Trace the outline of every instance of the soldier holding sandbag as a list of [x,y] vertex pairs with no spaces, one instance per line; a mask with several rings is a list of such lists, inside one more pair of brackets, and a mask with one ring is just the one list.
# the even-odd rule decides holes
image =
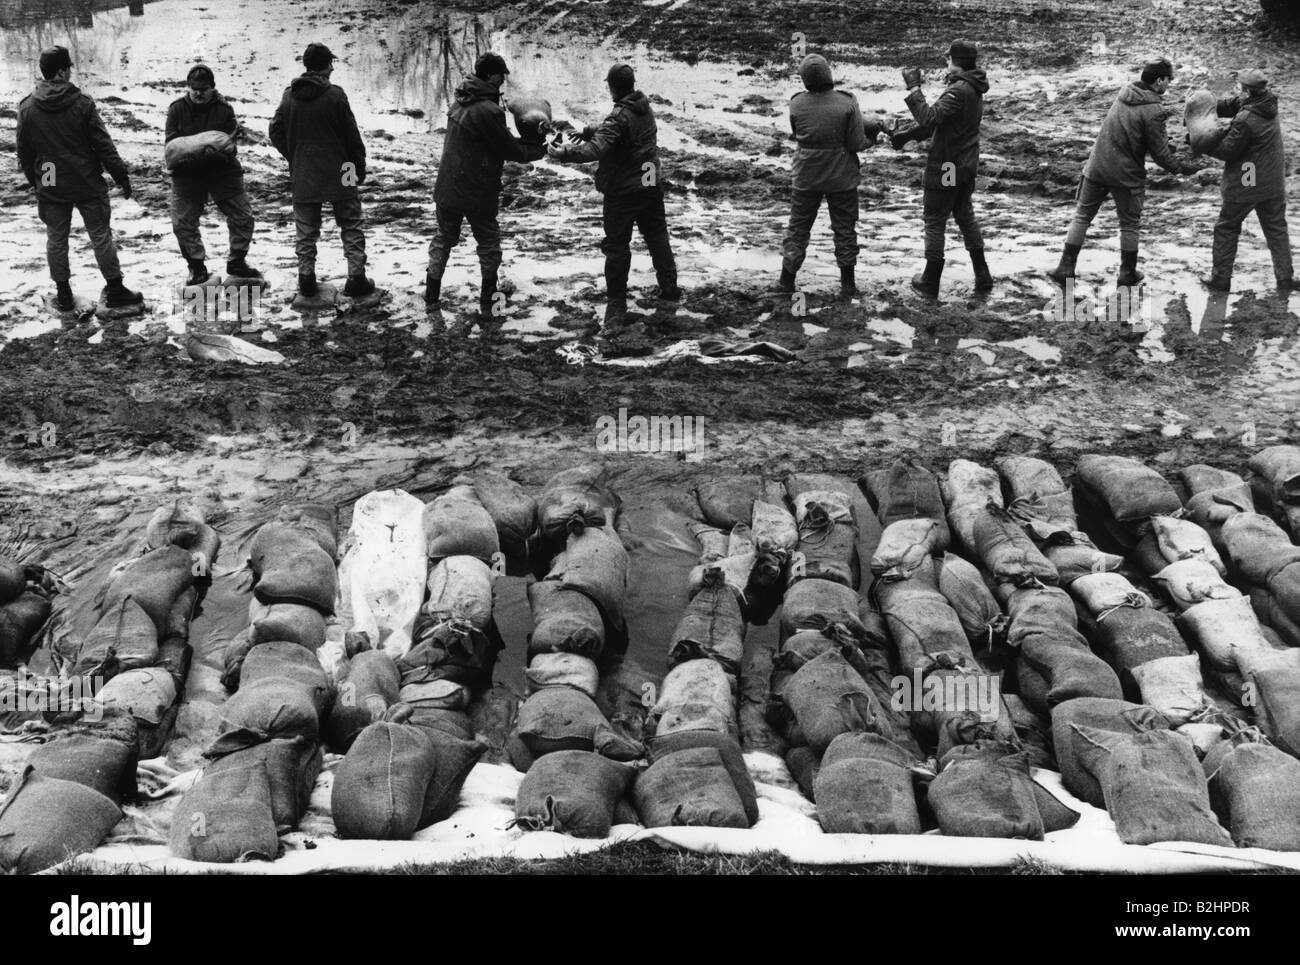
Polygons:
[[[229,151],[207,152],[200,158],[176,164],[171,171],[172,186],[170,211],[174,234],[189,268],[188,285],[201,285],[211,276],[205,265],[206,254],[199,228],[200,218],[209,196],[226,218],[229,232],[228,274],[244,278],[261,278],[261,273],[248,265],[245,259],[253,237],[254,219],[250,203],[244,188],[242,168],[235,154],[232,139]],[[220,132],[234,139],[239,127],[233,108],[217,91],[213,71],[205,64],[195,64],[187,74],[187,94],[170,104],[166,122],[165,143],[209,132]]]

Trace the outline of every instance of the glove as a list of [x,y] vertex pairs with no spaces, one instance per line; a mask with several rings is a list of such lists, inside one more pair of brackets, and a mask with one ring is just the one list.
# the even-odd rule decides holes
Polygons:
[[892,146],[897,150],[902,150],[907,143],[914,139],[911,128],[901,131],[895,131],[889,135],[889,139]]
[[123,179],[119,184],[124,199],[131,199],[133,191],[131,182],[129,177]]
[[902,75],[905,86],[909,91],[914,88],[919,88],[921,85],[921,72],[919,68],[911,67],[902,70]]

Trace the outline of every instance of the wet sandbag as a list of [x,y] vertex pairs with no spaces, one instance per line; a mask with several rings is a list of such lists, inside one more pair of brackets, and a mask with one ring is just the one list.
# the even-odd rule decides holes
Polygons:
[[1076,608],[1069,594],[1056,586],[1034,586],[1018,587],[1006,583],[995,586],[996,595],[1006,610],[1009,622],[1008,640],[1014,646],[1019,646],[1024,639],[1035,634],[1047,634],[1055,637],[1070,636],[1081,646],[1087,647],[1081,635],[1071,635],[1078,625]]
[[928,787],[927,801],[934,813],[942,834],[969,837],[1043,839],[1044,828],[1028,764],[1023,754],[1007,753],[1009,749],[989,741],[989,746],[966,746],[947,758],[945,765]]
[[668,663],[670,668],[689,660],[705,658],[719,662],[729,673],[739,674],[743,658],[745,622],[735,595],[726,585],[713,585],[697,593],[691,600],[671,636]]
[[876,733],[850,733],[839,735],[831,742],[812,782],[819,823],[826,833],[890,834],[919,834],[922,830],[910,768],[914,761],[909,752]]
[[899,672],[910,673],[917,669],[926,670],[937,662],[946,662],[951,665],[976,666],[966,633],[958,616],[938,589],[934,581],[915,577],[910,580],[876,583],[876,593],[880,610],[897,653]]
[[1178,471],[1178,475],[1190,497],[1208,493],[1239,497],[1243,504],[1241,508],[1245,511],[1254,512],[1254,506],[1249,486],[1239,474],[1204,464],[1192,464]]
[[260,528],[251,545],[249,553],[250,566],[255,576],[254,593],[262,603],[288,602],[312,606],[328,616],[333,613],[338,590],[338,578],[333,557],[323,549],[311,533],[297,526],[272,521]]
[[1217,569],[1207,560],[1195,558],[1188,558],[1168,565],[1152,577],[1163,589],[1179,611],[1185,610],[1195,604],[1209,600],[1235,599],[1241,596],[1240,591],[1225,582]]
[[609,487],[606,470],[600,464],[584,464],[555,474],[547,482],[537,500],[539,533],[545,542],[556,547],[563,546],[571,521],[582,520],[587,526],[601,526],[607,517],[616,522],[622,502]]
[[561,652],[534,654],[524,672],[529,695],[547,687],[562,686],[574,687],[591,697],[595,696],[599,682],[599,672],[596,663],[589,658],[576,654]]
[[939,530],[935,543],[935,552],[941,552],[947,549],[951,539],[945,511],[936,476],[907,458],[896,460],[887,471],[868,473],[863,480],[882,526],[904,519],[917,518],[930,518],[939,523]]
[[404,683],[399,693],[399,702],[413,707],[426,707],[435,709],[463,711],[468,708],[472,698],[469,688],[463,684],[450,679],[437,677],[412,683]]
[[1059,635],[1034,634],[1023,641],[1018,652],[1017,674],[1022,696],[1037,711],[1046,713],[1060,703],[1082,697],[1120,699],[1123,695],[1119,678],[1109,664],[1088,649],[1064,642]]
[[436,753],[436,765],[428,786],[423,804],[420,828],[450,818],[459,805],[461,791],[472,769],[488,749],[487,745],[475,739],[463,739],[436,728],[425,728],[425,732],[433,742]]
[[[464,711],[443,709],[420,705],[412,706],[408,705],[409,714],[401,722],[421,728],[433,735],[443,735],[468,742],[474,738],[474,729],[469,717]],[[398,708],[394,707],[389,713],[390,719]]]
[[27,588],[27,574],[26,567],[11,559],[0,557],[0,607],[19,598]]
[[1220,530],[1220,536],[1235,571],[1253,586],[1266,586],[1274,573],[1293,562],[1300,561],[1300,547],[1292,544],[1286,532],[1269,517],[1255,513],[1239,513],[1225,521]]
[[1098,752],[1097,743],[1084,740],[1077,735],[1077,726],[1119,733],[1136,733],[1169,728],[1169,722],[1152,708],[1122,700],[1102,698],[1078,698],[1055,705],[1051,713],[1051,728],[1055,753],[1066,788],[1077,797],[1097,807],[1104,807],[1104,799],[1101,785],[1093,774],[1092,760]]
[[320,747],[302,738],[272,740],[219,757],[204,768],[204,776],[220,774],[224,770],[243,767],[260,761],[266,769],[272,815],[277,831],[289,831],[297,828],[302,816],[306,813],[315,784],[322,768],[323,756]]
[[202,555],[202,560],[209,566],[216,561],[220,546],[220,537],[212,527],[206,524],[205,517],[195,505],[178,499],[169,505],[158,507],[146,525],[146,547],[151,550],[171,545]]
[[909,519],[895,522],[884,528],[875,552],[870,561],[871,573],[882,579],[905,579],[929,562],[934,553],[940,530],[938,523],[931,519]]
[[1221,558],[1227,561],[1228,549],[1222,534],[1222,527],[1231,517],[1244,513],[1253,513],[1252,504],[1249,500],[1240,500],[1235,497],[1228,497],[1211,492],[1192,495],[1187,504],[1185,517],[1206,530]]
[[620,651],[625,649],[626,639],[625,605],[629,559],[626,549],[612,527],[587,527],[571,534],[562,552],[554,560],[546,579],[557,581],[562,589],[581,592],[595,602],[605,620],[607,642]]
[[240,683],[241,689],[262,679],[273,678],[292,680],[310,697],[318,714],[324,714],[331,700],[333,688],[315,653],[297,644],[289,642],[272,642],[255,646],[245,659],[241,671]]
[[1184,737],[1167,730],[1155,730],[1134,734],[1120,734],[1076,725],[1077,738],[1095,743],[1100,752],[1088,759],[1092,775],[1103,787],[1105,805],[1121,840],[1127,844],[1151,844],[1163,841],[1193,842],[1231,848],[1231,838],[1217,822],[1211,810],[1206,778],[1191,742]]
[[1194,653],[1185,656],[1163,657],[1148,661],[1132,669],[1142,702],[1158,711],[1175,727],[1187,723],[1210,704],[1202,682],[1199,659]]
[[1115,522],[1126,528],[1136,527],[1156,515],[1167,515],[1181,511],[1182,504],[1172,486],[1156,471],[1129,457],[1090,454],[1081,457],[1076,466],[1077,478],[1090,493],[1099,500]]
[[52,608],[50,601],[42,594],[29,590],[22,593],[14,600],[0,607],[0,669],[11,669],[26,663],[36,649],[36,636],[50,615]]
[[1151,518],[1153,534],[1162,557],[1169,563],[1193,559],[1201,560],[1209,564],[1222,576],[1226,576],[1226,568],[1207,531],[1190,520],[1158,515]]
[[450,680],[472,689],[490,685],[493,669],[504,644],[494,624],[490,620],[486,630],[481,630],[465,619],[437,619],[423,615],[416,626],[414,647],[396,661],[405,685],[438,680]]
[[1187,655],[1188,649],[1170,616],[1149,606],[1132,607],[1121,606],[1103,614],[1097,621],[1093,632],[1097,646],[1120,675],[1121,681],[1128,689],[1130,675],[1135,668],[1149,661],[1165,657],[1178,657]]
[[1054,534],[1042,548],[1043,554],[1058,572],[1058,584],[1066,588],[1081,577],[1096,573],[1118,571],[1124,564],[1124,557],[1103,552],[1097,548],[1085,534],[1059,532]]
[[390,707],[397,703],[401,686],[400,672],[392,658],[384,651],[363,651],[351,657],[339,673],[336,699],[332,703],[325,726],[325,733],[331,747],[345,753],[359,733],[371,723],[383,720]]
[[858,530],[852,523],[833,521],[819,504],[813,504],[813,508],[800,528],[800,538],[790,570],[789,580],[791,584],[803,579],[820,579],[835,582],[856,589],[860,581],[860,565],[857,552]]
[[1300,624],[1300,561],[1285,565],[1273,573],[1269,579],[1266,587],[1281,612],[1290,624]]
[[830,651],[801,666],[782,688],[780,695],[794,716],[809,746],[818,754],[823,754],[830,743],[839,734],[857,732],[888,732],[884,736],[892,736],[892,729],[866,682],[839,651]]
[[1256,847],[1279,851],[1300,852],[1300,761],[1275,748],[1262,743],[1241,743],[1229,750],[1209,779],[1211,802],[1238,847]]
[[149,725],[159,725],[178,699],[178,690],[173,676],[164,668],[153,667],[133,669],[116,675],[98,692],[97,697],[106,711],[115,710],[131,716],[135,719]]
[[122,818],[122,811],[110,798],[86,784],[43,775],[28,763],[0,808],[0,873],[35,874],[97,847]]
[[156,662],[158,654],[158,632],[154,619],[129,595],[104,612],[83,642],[78,658],[73,670],[74,675],[111,675],[120,671],[150,667]]
[[718,750],[711,747],[696,747],[664,755],[637,777],[632,789],[634,804],[643,824],[648,828],[678,826],[746,828],[750,826],[739,794]]
[[975,551],[996,581],[1022,585],[1034,580],[1054,586],[1059,578],[1056,569],[1039,550],[1025,532],[1022,526],[1004,510],[991,503],[972,519],[972,535]]
[[552,831],[582,838],[604,838],[609,835],[617,803],[631,785],[635,772],[626,765],[611,761],[591,751],[558,751],[542,757],[530,768],[520,785],[515,802],[515,821],[519,827],[532,831]]
[[407,840],[418,830],[428,786],[437,765],[436,749],[430,736],[421,729],[407,724],[378,722],[365,727],[335,771],[331,800],[331,814],[340,837],[358,839]]
[[469,485],[452,486],[452,488],[426,505],[423,518],[427,555],[432,560],[461,555],[475,557],[488,564],[501,549],[495,522]]
[[1253,701],[1257,723],[1268,737],[1283,750],[1293,756],[1300,757],[1300,649],[1293,648],[1283,651],[1246,650],[1238,652],[1238,665],[1242,675],[1250,686],[1247,699]]
[[1266,634],[1270,631],[1288,646],[1300,648],[1300,624],[1293,620],[1282,608],[1275,596],[1266,589],[1255,588],[1250,591],[1250,599],[1251,607],[1261,625],[1261,631]]
[[820,769],[820,759],[805,745],[790,748],[784,756],[787,766],[804,796],[812,800],[815,794],[815,781]]
[[729,531],[737,525],[750,525],[752,517],[754,502],[765,496],[765,484],[761,476],[751,475],[714,477],[699,485],[694,491],[699,508],[703,517],[709,524]]
[[655,722],[655,735],[660,736],[683,730],[706,730],[735,736],[738,732],[736,708],[736,678],[727,674],[721,665],[711,660],[692,660],[676,666],[665,676],[656,702],[649,712],[650,719]]
[[565,588],[556,580],[543,580],[528,585],[527,596],[532,611],[533,629],[529,637],[529,653],[569,652],[594,659],[599,657],[605,644],[604,622],[597,604],[583,593]]
[[796,522],[788,510],[782,505],[764,500],[755,500],[753,507],[753,514],[751,526],[751,537],[758,553],[792,553],[797,545],[799,536]]
[[945,553],[937,568],[938,588],[957,615],[971,643],[986,647],[1005,636],[1009,621],[975,566],[963,558],[951,553]]
[[27,760],[27,764],[43,777],[70,781],[92,788],[119,804],[137,794],[138,731],[130,718],[110,718],[98,725],[78,724],[69,729],[53,732],[51,739],[37,746]]
[[280,507],[277,513],[277,521],[295,526],[310,533],[320,546],[333,558],[338,557],[338,530],[337,511],[333,504],[307,501],[293,501]]
[[647,756],[651,764],[663,757],[682,750],[703,747],[713,748],[717,750],[740,798],[749,825],[758,821],[759,811],[756,787],[746,764],[739,742],[730,735],[703,730],[675,731],[647,742]]
[[313,742],[318,739],[319,717],[313,696],[299,681],[283,677],[264,677],[245,684],[219,708],[219,734],[211,749],[215,757],[270,739],[301,737]]
[[1033,521],[1039,533],[1072,532],[1079,528],[1071,492],[1054,466],[1042,459],[1017,455],[997,457],[994,462],[1011,498],[1008,508],[1015,517],[1027,523]]
[[528,697],[520,706],[516,722],[516,733],[535,758],[560,750],[592,750],[617,760],[632,760],[640,756],[642,749],[639,744],[618,737],[591,697],[576,688],[561,686],[545,688]]
[[1287,507],[1300,505],[1300,445],[1277,445],[1265,448],[1254,454],[1247,464],[1251,474],[1250,483],[1255,502],[1266,512],[1282,517]]
[[324,644],[326,636],[326,622],[321,612],[313,607],[296,603],[277,603],[267,606],[255,600],[251,608],[251,637],[253,644],[281,641],[294,643],[314,652]]
[[1202,89],[1190,93],[1186,100],[1184,110],[1184,121],[1192,151],[1198,155],[1213,155],[1218,149],[1227,131],[1229,121],[1218,117],[1217,110],[1218,97],[1214,92]]
[[1002,509],[1003,503],[1000,480],[996,472],[963,458],[950,461],[946,475],[940,479],[940,488],[947,511],[947,519],[950,530],[969,551],[975,551],[974,523],[989,503]]
[[111,612],[130,596],[150,617],[159,635],[166,632],[171,610],[176,601],[186,589],[194,583],[197,576],[196,570],[206,571],[206,566],[199,566],[188,551],[175,546],[167,546],[147,553],[133,561],[114,577],[107,587],[100,612]]
[[843,584],[817,579],[807,579],[797,583],[786,592],[781,617],[781,639],[803,630],[820,630],[830,625],[841,624],[858,640],[867,640],[871,637],[870,628],[861,620],[862,604],[856,592]]
[[279,848],[265,760],[258,759],[238,764],[231,764],[212,773],[205,772],[198,782],[185,792],[173,815],[168,848],[174,856],[195,861],[230,863],[256,859],[275,860]]
[[508,555],[523,559],[527,554],[527,545],[537,525],[537,505],[535,499],[516,481],[500,473],[486,471],[475,474],[472,485],[476,496],[495,524],[500,546]]

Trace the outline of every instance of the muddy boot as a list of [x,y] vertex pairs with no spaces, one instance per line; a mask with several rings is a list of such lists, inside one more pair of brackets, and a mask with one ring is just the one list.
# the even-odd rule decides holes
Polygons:
[[480,314],[485,318],[496,318],[496,298],[498,279],[498,273],[494,271],[482,271],[481,276],[481,286],[479,302]]
[[974,272],[974,291],[979,292],[990,292],[994,287],[994,281],[987,264],[983,250],[971,250],[970,256]]
[[938,297],[940,282],[944,264],[944,259],[927,258],[924,271],[914,275],[911,281],[912,287],[918,292],[929,297]]
[[298,290],[301,295],[305,297],[313,297],[317,295],[319,291],[315,272],[304,274],[299,274],[298,279]]
[[612,295],[607,297],[604,319],[605,327],[621,323],[627,317],[627,301],[625,295]]
[[840,292],[842,297],[850,298],[859,294],[855,281],[855,266],[840,266],[841,287]]
[[1047,273],[1047,277],[1064,287],[1067,279],[1076,277],[1076,271],[1077,259],[1081,250],[1081,246],[1067,243],[1064,247],[1057,267]]
[[796,291],[795,282],[795,274],[783,268],[781,272],[779,280],[773,290],[778,293],[793,293]]
[[202,285],[211,277],[211,272],[207,269],[203,259],[187,259],[187,263],[189,267],[189,274],[185,285],[189,286]]
[[58,309],[62,311],[72,311],[75,307],[75,300],[69,281],[56,282],[56,298],[55,303]]
[[666,301],[675,302],[680,301],[683,297],[682,289],[678,286],[676,274],[665,272],[657,274],[658,286],[658,299]]
[[342,294],[349,297],[363,297],[374,293],[375,286],[372,280],[363,275],[349,275]]
[[1286,279],[1277,279],[1276,284],[1277,290],[1281,292],[1288,292],[1296,290],[1300,290],[1300,281],[1293,276]]
[[442,278],[441,274],[426,273],[426,282],[424,294],[424,300],[427,305],[435,305],[440,302],[441,292],[441,284]]
[[1117,287],[1130,287],[1139,284],[1145,276],[1136,269],[1138,253],[1135,249],[1134,251],[1121,251],[1121,261],[1120,270],[1116,280]]
[[132,291],[124,286],[122,278],[108,279],[104,292],[104,296],[107,307],[112,308],[123,308],[143,304],[144,299],[141,293]]
[[1230,278],[1215,275],[1212,274],[1201,278],[1202,284],[1212,291],[1226,293],[1230,291]]
[[261,272],[246,264],[245,256],[240,256],[227,260],[226,270],[228,275],[243,278],[260,279],[263,277]]

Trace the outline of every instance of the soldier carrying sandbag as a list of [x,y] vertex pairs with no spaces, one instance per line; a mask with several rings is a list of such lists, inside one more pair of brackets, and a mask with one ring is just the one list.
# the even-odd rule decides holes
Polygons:
[[[171,216],[173,231],[189,268],[188,285],[202,285],[211,275],[205,264],[206,254],[199,228],[200,218],[209,196],[227,220],[229,239],[227,274],[243,278],[261,278],[261,273],[247,264],[246,257],[252,240],[255,222],[248,196],[244,188],[242,167],[234,153],[232,139],[230,153],[215,151],[194,160],[174,166],[171,171]],[[206,64],[195,64],[186,77],[187,93],[169,106],[165,131],[165,143],[207,132],[220,132],[234,138],[240,128],[233,108],[217,91],[213,71]]]
[[1161,58],[1144,65],[1140,78],[1121,89],[1108,111],[1084,170],[1077,192],[1077,205],[1058,266],[1047,275],[1062,286],[1076,274],[1076,263],[1090,225],[1106,197],[1113,198],[1120,227],[1120,268],[1116,281],[1118,287],[1136,286],[1144,276],[1137,269],[1141,216],[1145,191],[1147,154],[1162,167],[1174,174],[1193,174],[1200,166],[1177,158],[1169,142],[1162,99],[1173,79],[1173,65]]
[[440,300],[442,278],[453,247],[459,242],[462,224],[467,220],[476,242],[481,274],[480,311],[484,316],[492,316],[502,255],[498,210],[505,160],[528,163],[545,155],[539,131],[535,141],[515,138],[507,128],[500,97],[509,70],[503,57],[489,51],[477,59],[472,76],[466,77],[457,88],[449,111],[445,138],[434,191],[436,225],[429,246],[429,261],[426,276],[425,301],[432,306]]
[[627,64],[616,64],[607,73],[607,85],[615,107],[598,127],[586,127],[576,142],[564,142],[549,149],[553,159],[579,163],[599,160],[594,183],[603,196],[603,215],[607,319],[619,318],[625,310],[631,259],[631,240],[634,227],[639,228],[650,254],[659,287],[658,298],[678,302],[682,296],[667,225],[657,142],[657,126],[648,96],[635,88],[634,70]]
[[36,190],[39,216],[46,227],[48,265],[57,290],[56,306],[67,312],[75,307],[70,282],[68,244],[73,208],[79,210],[106,285],[101,298],[107,308],[123,308],[143,304],[143,295],[125,288],[110,223],[111,207],[102,174],[106,169],[128,200],[133,194],[129,173],[99,115],[94,101],[70,81],[72,62],[67,48],[58,45],[41,52],[39,63],[42,76],[33,93],[21,101],[18,111],[16,145],[19,164],[29,185]]
[[1213,238],[1211,274],[1202,280],[1208,288],[1222,292],[1229,291],[1242,223],[1254,210],[1269,247],[1278,289],[1284,292],[1300,288],[1294,276],[1286,213],[1285,153],[1279,119],[1277,95],[1268,89],[1268,77],[1258,69],[1246,69],[1237,73],[1237,95],[1220,100],[1216,106],[1217,116],[1233,118],[1220,142],[1209,153],[1225,162],[1221,183],[1222,203]]
[[301,57],[305,70],[285,91],[268,130],[271,142],[290,164],[300,295],[311,297],[318,293],[315,265],[324,202],[329,202],[341,235],[349,272],[343,294],[354,298],[374,293],[374,283],[365,276],[366,254],[363,210],[358,189],[366,180],[366,151],[345,91],[330,81],[335,55],[323,44],[311,43]]

